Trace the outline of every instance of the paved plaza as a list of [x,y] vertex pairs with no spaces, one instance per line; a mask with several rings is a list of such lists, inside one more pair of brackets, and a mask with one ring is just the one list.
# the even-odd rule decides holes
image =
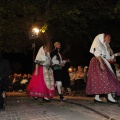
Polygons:
[[57,96],[49,103],[43,103],[41,99],[38,99],[38,101],[36,101],[32,98],[25,95],[27,94],[23,93],[8,93],[7,102],[8,106],[7,104],[5,111],[0,111],[0,120],[120,120],[120,114],[119,116],[120,110],[120,106],[119,108],[117,104],[107,104],[109,103],[101,104],[97,104],[93,103],[93,98],[91,97],[82,97],[78,96],[74,97],[70,97],[66,96],[67,98],[66,102],[60,102]]

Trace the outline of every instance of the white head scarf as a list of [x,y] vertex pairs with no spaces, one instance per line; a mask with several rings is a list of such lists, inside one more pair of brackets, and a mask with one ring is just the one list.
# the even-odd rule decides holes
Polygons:
[[46,61],[45,53],[43,47],[43,45],[39,50],[35,59],[35,61]]
[[[103,49],[103,47],[105,47],[104,37],[104,33],[102,34],[98,34],[95,38],[91,46],[90,51],[93,55],[94,53],[96,48],[99,49]],[[105,59],[102,57],[103,60],[111,71],[113,74],[114,72],[111,67],[110,63]],[[99,54],[100,54],[100,53],[99,52]]]
[[99,48],[103,46],[104,44],[104,33],[100,34],[98,34],[95,38],[92,44],[90,49],[90,53],[94,54],[94,50],[97,48]]

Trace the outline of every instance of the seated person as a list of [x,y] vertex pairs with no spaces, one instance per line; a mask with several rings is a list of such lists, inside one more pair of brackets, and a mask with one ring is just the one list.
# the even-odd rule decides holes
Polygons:
[[76,69],[76,68],[71,67],[67,70],[69,71],[70,81],[70,86],[72,91],[73,91],[74,83],[75,78],[77,70]]
[[12,85],[12,91],[14,91],[18,92],[20,90],[21,84],[20,84],[22,77],[21,79],[21,74],[14,73],[14,75]]
[[27,75],[28,83],[28,85],[30,81],[32,76],[33,75],[29,74]]
[[25,92],[27,86],[29,81],[28,80],[27,74],[24,74],[23,77],[22,81],[20,82],[22,91]]
[[116,74],[118,81],[120,81],[120,65],[116,63],[115,64]]
[[82,95],[84,90],[85,90],[86,78],[86,72],[84,72],[84,70],[82,66],[78,66],[78,70],[75,76],[74,87],[74,91],[80,92]]

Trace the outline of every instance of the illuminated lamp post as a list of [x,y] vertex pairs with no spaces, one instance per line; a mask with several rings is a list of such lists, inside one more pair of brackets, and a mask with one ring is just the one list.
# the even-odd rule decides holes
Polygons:
[[31,30],[29,33],[29,39],[34,39],[34,41],[32,45],[33,53],[33,62],[32,71],[34,71],[35,63],[34,64],[35,56],[35,39],[37,39],[40,31],[41,30],[37,28],[33,28],[31,33]]

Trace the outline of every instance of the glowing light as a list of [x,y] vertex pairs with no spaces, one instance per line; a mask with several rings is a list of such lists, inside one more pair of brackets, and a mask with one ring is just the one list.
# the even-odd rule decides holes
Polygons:
[[38,28],[33,28],[32,31],[33,32],[34,32],[37,36],[40,31]]
[[72,68],[68,68],[68,72],[72,72]]

